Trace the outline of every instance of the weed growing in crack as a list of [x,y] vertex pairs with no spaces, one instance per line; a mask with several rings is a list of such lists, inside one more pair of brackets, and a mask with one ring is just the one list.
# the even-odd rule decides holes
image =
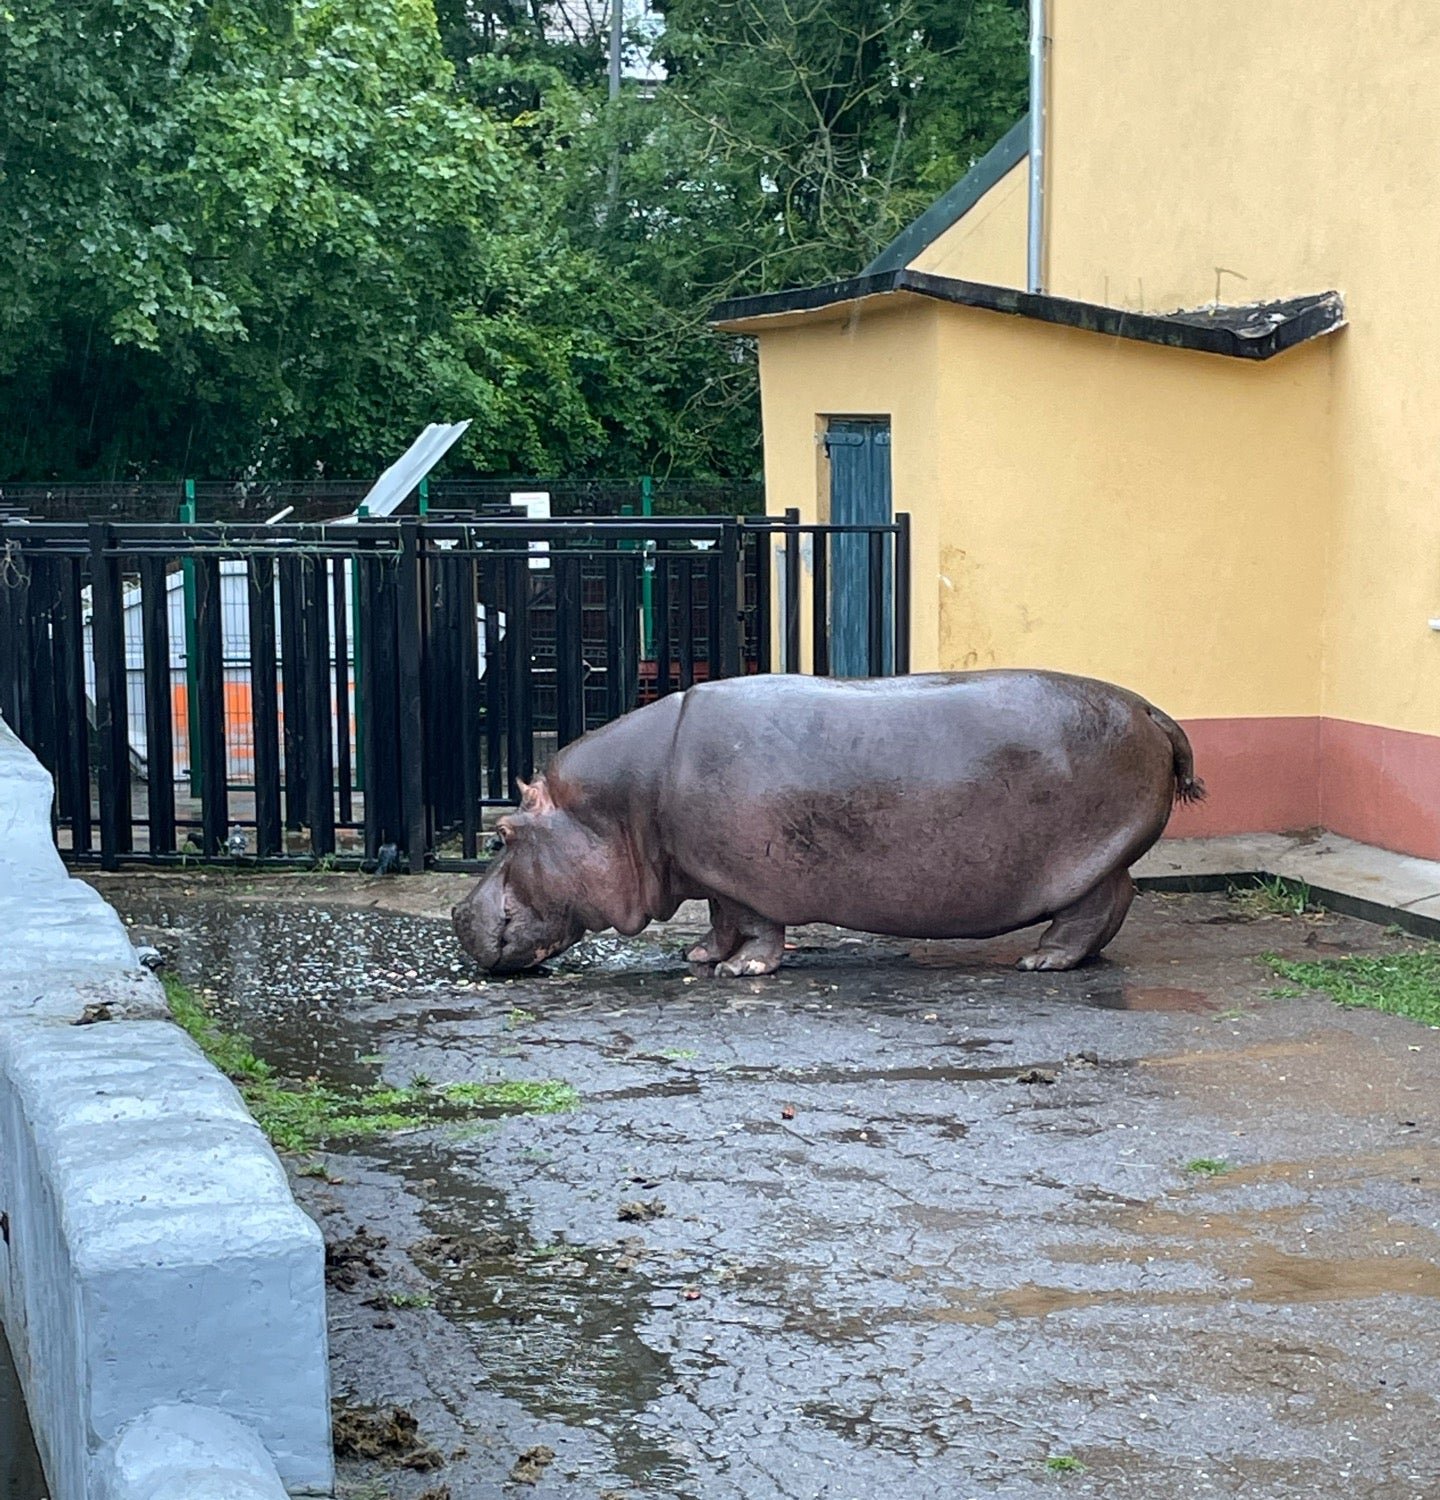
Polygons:
[[1258,920],[1272,916],[1300,916],[1313,909],[1310,897],[1310,889],[1307,883],[1275,876],[1263,878],[1254,886],[1231,886],[1228,893],[1231,900],[1245,919]]
[[434,1300],[432,1296],[426,1293],[402,1291],[384,1292],[384,1300],[389,1307],[397,1309],[423,1309],[433,1306]]

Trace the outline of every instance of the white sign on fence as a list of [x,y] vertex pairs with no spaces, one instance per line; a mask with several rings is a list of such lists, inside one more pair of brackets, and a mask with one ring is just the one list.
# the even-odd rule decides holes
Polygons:
[[[511,506],[525,510],[531,520],[551,520],[551,495],[547,492],[512,492],[509,497]],[[533,570],[546,569],[550,566],[548,560],[549,542],[542,540],[532,540],[529,544],[529,550],[533,555],[528,566]]]

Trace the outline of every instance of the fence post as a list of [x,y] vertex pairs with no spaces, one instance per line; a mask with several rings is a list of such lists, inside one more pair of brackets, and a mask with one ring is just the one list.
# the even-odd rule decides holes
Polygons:
[[362,538],[354,561],[358,598],[356,612],[356,639],[362,667],[356,698],[366,706],[360,734],[366,773],[364,808],[365,858],[375,862],[383,845],[397,841],[395,752],[397,736],[394,708],[394,625],[392,561],[375,547],[363,545],[372,538]]
[[605,617],[605,718],[607,722],[619,718],[624,711],[622,661],[624,653],[624,629],[623,606],[620,582],[620,558],[616,555],[605,556],[603,564]]
[[886,648],[889,643],[887,627],[886,594],[887,533],[880,530],[871,530],[867,536],[868,548],[867,588],[868,596],[867,627],[867,668],[869,677],[878,677],[886,674]]
[[70,815],[72,853],[79,855],[92,853],[92,826],[90,788],[90,732],[85,669],[85,643],[82,603],[82,578],[86,559],[78,556],[70,559],[61,581],[62,594],[57,637],[65,678],[63,703],[69,723],[70,779],[72,791]]
[[[197,670],[196,589],[194,561],[187,557],[182,560],[184,639],[186,675],[188,777],[191,797],[199,795],[202,771],[200,739],[197,729],[199,703]],[[196,524],[197,516],[194,479],[183,480],[184,497],[179,508],[179,519],[182,524]]]
[[6,557],[0,569],[0,714],[5,717],[17,736],[29,743],[27,703],[31,668],[31,655],[27,644],[30,583],[30,567],[23,554],[16,560]]
[[225,846],[228,834],[228,774],[225,723],[221,561],[216,556],[200,557],[196,569],[196,614],[198,719],[196,726],[196,743],[202,745],[201,806],[201,846],[204,857],[215,857]]
[[499,801],[507,794],[504,761],[508,739],[506,724],[508,704],[508,656],[502,648],[499,626],[503,593],[502,575],[503,561],[492,557],[480,560],[481,584],[484,608],[485,671],[486,789],[489,800]]
[[908,511],[896,514],[894,604],[894,672],[902,675],[910,673],[911,636],[911,517]]
[[301,637],[305,670],[306,722],[305,770],[311,850],[314,856],[321,859],[335,852],[335,827],[330,646],[326,560],[322,555],[314,555],[301,561]]
[[460,555],[455,564],[459,591],[456,605],[459,617],[458,652],[460,726],[462,857],[469,861],[477,857],[481,798],[479,728],[479,657],[477,633],[477,567],[470,530],[465,528]]
[[274,582],[276,561],[269,555],[256,555],[247,559],[252,722],[256,820],[256,856],[264,859],[283,852],[278,733],[277,652]]
[[408,869],[415,874],[424,873],[427,852],[427,820],[425,800],[425,748],[422,677],[421,562],[418,520],[407,519],[400,522],[401,546],[398,603],[398,678],[402,811]]
[[768,675],[773,669],[773,634],[771,578],[772,534],[767,526],[752,527],[747,525],[741,532],[742,588],[740,603],[742,614],[748,616],[748,601],[744,591],[746,541],[750,541],[754,564],[755,590],[754,620],[755,632],[755,656],[757,672]]
[[[118,870],[120,852],[125,852],[128,843],[121,831],[129,827],[129,780],[124,643],[117,558],[107,554],[113,544],[113,527],[93,522],[88,528],[92,587],[92,648],[95,666],[96,729],[99,748],[99,813],[102,869]],[[122,796],[127,804],[122,810]]]
[[829,586],[828,582],[829,534],[817,526],[812,534],[812,673],[817,676],[830,675],[829,635]]
[[529,781],[533,775],[533,721],[528,559],[524,555],[506,559],[502,565],[506,574],[507,631],[505,636],[507,671],[507,714],[506,719],[508,791],[512,798],[519,800],[519,780]]
[[676,554],[679,561],[678,586],[677,590],[680,631],[678,646],[679,662],[679,685],[682,691],[687,690],[694,684],[694,659],[695,641],[694,618],[694,550],[687,550]]
[[[360,618],[360,554],[358,549],[348,563],[350,579],[350,613],[355,690],[355,770],[354,781],[355,789],[363,794],[366,790],[365,730],[363,720],[367,705],[361,686],[363,673],[362,642],[363,633]],[[357,509],[356,516],[359,522],[369,518],[367,508],[362,504]]]
[[583,642],[581,624],[582,584],[580,559],[561,548],[553,553],[555,592],[556,718],[557,748],[561,748],[584,734],[585,724]]
[[285,829],[296,833],[309,822],[310,810],[307,776],[308,710],[305,670],[303,584],[304,559],[289,552],[278,559],[281,673],[280,713],[283,729]]
[[[655,639],[653,589],[654,555],[654,539],[648,536],[644,541],[645,560],[642,577],[642,654],[648,659],[651,655]],[[641,481],[641,515],[648,518],[653,515],[653,479],[649,476],[644,476]]]
[[785,510],[785,600],[785,653],[784,670],[788,673],[799,673],[801,668],[801,555],[800,510],[794,506]]
[[719,675],[726,677],[740,675],[740,637],[743,623],[739,605],[742,583],[740,575],[742,560],[739,539],[744,517],[737,517],[725,523],[722,535],[719,571],[719,606],[720,640]]
[[[351,757],[351,706],[349,628],[347,616],[346,561],[343,555],[335,557],[329,582],[334,649],[335,732],[335,760],[340,822],[347,825],[353,821]],[[319,565],[323,582],[328,565],[322,558]]]
[[655,586],[653,602],[656,612],[653,623],[655,632],[652,641],[656,666],[655,689],[657,697],[667,696],[671,688],[672,642],[670,607],[670,570],[668,540],[663,536],[655,539],[651,562],[653,573],[646,576],[647,589],[653,579]]
[[149,853],[175,852],[175,820],[172,727],[169,605],[164,556],[147,554],[140,558],[143,678],[146,725],[146,769]]

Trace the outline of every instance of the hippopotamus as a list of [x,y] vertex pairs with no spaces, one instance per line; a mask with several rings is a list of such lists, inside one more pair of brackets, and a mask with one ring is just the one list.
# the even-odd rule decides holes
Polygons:
[[904,938],[984,938],[1049,920],[1037,948],[1019,960],[1025,970],[1067,970],[1098,954],[1120,929],[1135,892],[1128,868],[1160,837],[1175,802],[1203,797],[1188,738],[1172,718],[1131,691],[1101,681],[1039,670],[991,670],[856,680],[765,674],[705,682],[637,709],[567,745],[523,792],[518,811],[498,821],[499,855],[452,915],[459,941],[484,969],[500,974],[533,967],[595,930],[633,935],[694,897],[708,900],[711,927],[687,957],[721,976],[768,975],[783,961],[786,926],[817,922]]

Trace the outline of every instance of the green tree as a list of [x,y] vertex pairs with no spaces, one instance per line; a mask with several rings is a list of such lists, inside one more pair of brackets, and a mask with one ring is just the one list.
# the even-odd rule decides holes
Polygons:
[[848,275],[1008,125],[1024,100],[1023,20],[1008,0],[667,0],[664,86],[605,102],[603,3],[592,14],[560,0],[0,0],[0,212],[10,234],[0,268],[0,478],[373,473],[429,419],[475,417],[461,461],[483,472],[754,474],[760,465],[753,360],[745,343],[711,335],[704,315],[721,296]]
[[0,472],[15,477],[262,472],[372,473],[430,419],[466,415],[477,419],[465,448],[468,461],[488,471],[579,470],[606,451],[614,433],[646,435],[645,390],[616,344],[627,314],[604,266],[566,237],[561,199],[533,149],[549,118],[498,118],[463,97],[440,43],[431,0],[303,0],[294,7],[190,4],[183,0],[12,0],[0,47],[6,97],[0,209],[20,230],[7,266],[0,344]]
[[704,327],[708,310],[725,296],[821,282],[854,274],[906,223],[966,170],[1023,112],[1026,86],[1025,11],[1002,0],[666,0],[662,55],[670,77],[652,98],[633,92],[600,116],[568,151],[572,234],[601,257],[647,306],[637,358],[661,362],[668,387],[662,457],[683,469],[740,473],[758,468],[758,404],[753,357],[741,341],[719,338]]

